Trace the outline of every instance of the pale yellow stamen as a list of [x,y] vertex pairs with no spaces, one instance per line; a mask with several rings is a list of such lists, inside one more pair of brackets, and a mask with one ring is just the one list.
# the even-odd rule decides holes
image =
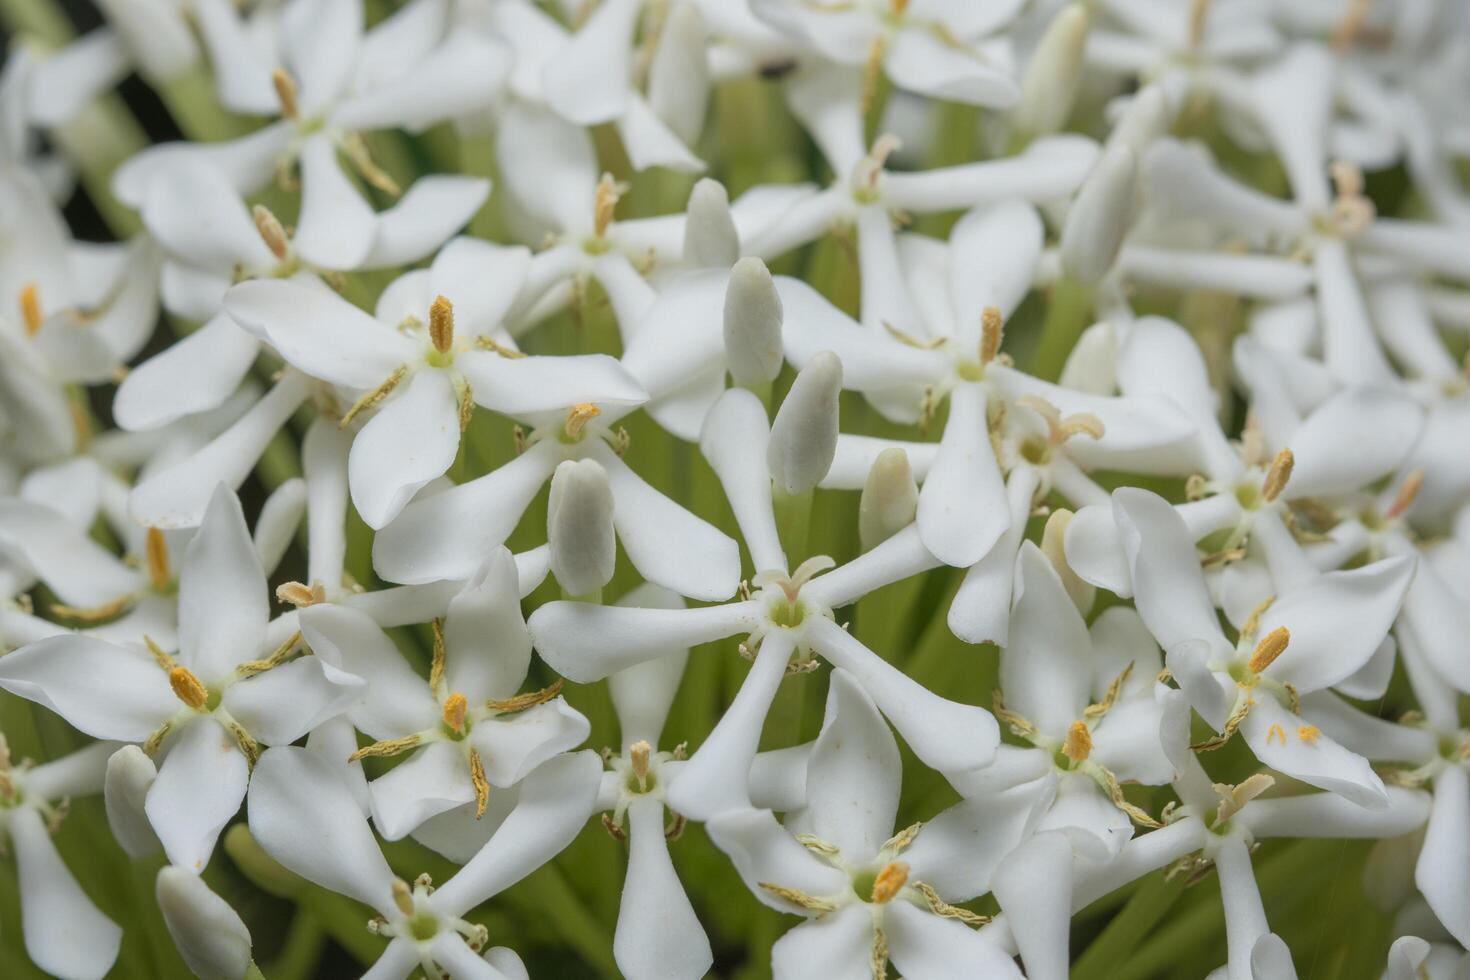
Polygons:
[[1217,824],[1228,820],[1241,810],[1245,805],[1265,792],[1274,785],[1274,777],[1264,773],[1256,773],[1234,787],[1227,784],[1213,784],[1213,788],[1222,800],[1215,819]]
[[348,411],[339,422],[339,428],[344,428],[348,425],[363,411],[379,404],[399,385],[409,372],[407,366],[400,366],[377,388],[361,397]]
[[894,15],[901,16],[905,13],[909,5],[910,0],[890,0],[890,7]]
[[872,887],[871,902],[884,905],[895,897],[907,882],[911,866],[904,862],[894,861],[886,865],[876,876]]
[[320,582],[314,582],[309,586],[301,582],[291,581],[278,586],[275,593],[278,601],[298,608],[302,608],[326,602],[325,586]]
[[1364,180],[1361,170],[1354,165],[1344,161],[1338,161],[1331,164],[1330,171],[1337,193],[1331,209],[1331,219],[1336,231],[1341,234],[1350,235],[1363,231],[1375,219],[1376,211],[1373,201],[1364,195]]
[[1287,743],[1287,736],[1284,728],[1278,723],[1272,725],[1268,728],[1265,741],[1268,745],[1279,739],[1280,742],[1284,747]]
[[290,242],[283,225],[274,213],[264,205],[257,204],[252,207],[252,215],[257,232],[277,260],[285,260],[290,251]]
[[474,789],[476,808],[475,816],[477,820],[482,818],[487,808],[490,787],[481,758],[477,750],[471,748],[468,759],[472,784]]
[[[865,117],[876,100],[881,75],[885,46],[884,38],[880,35],[871,41],[865,62],[861,78],[860,111]],[[874,171],[881,170],[881,165]]]
[[572,440],[580,439],[586,425],[601,414],[601,410],[596,404],[584,402],[574,405],[569,411],[564,427],[565,435]]
[[37,284],[33,282],[25,285],[20,292],[19,303],[23,323],[28,338],[36,336],[39,332],[44,322],[44,318]]
[[1188,34],[1190,47],[1196,49],[1202,46],[1207,19],[1211,4],[1211,0],[1192,0],[1189,16]]
[[548,702],[559,695],[564,685],[564,680],[559,678],[545,689],[524,693],[505,699],[490,699],[485,702],[487,708],[501,714],[517,712]]
[[429,682],[431,689],[437,693],[444,679],[447,662],[447,650],[443,630],[442,619],[436,618],[430,624],[433,637],[433,646],[431,667]]
[[768,882],[759,882],[758,886],[763,890],[784,900],[807,910],[820,913],[835,911],[838,906],[831,900],[812,896],[800,890]]
[[412,916],[415,910],[412,891],[408,883],[400,879],[395,878],[391,887],[394,904],[403,915]]
[[391,757],[419,746],[423,741],[423,736],[420,732],[403,737],[378,741],[357,750],[348,757],[348,762],[355,762],[367,757]]
[[273,70],[271,77],[273,85],[281,107],[282,114],[286,119],[295,120],[299,118],[298,88],[295,79],[283,68],[279,67]]
[[447,297],[439,294],[430,306],[429,315],[429,332],[431,341],[435,349],[441,353],[447,353],[452,349],[454,337],[454,322],[453,305]]
[[1281,625],[1270,632],[1258,642],[1247,664],[1247,669],[1253,674],[1259,674],[1267,668],[1287,649],[1290,639],[1289,629]]
[[1320,729],[1312,725],[1304,725],[1297,728],[1297,734],[1299,739],[1303,742],[1309,744],[1316,744],[1321,734]]
[[204,709],[208,699],[207,690],[197,677],[185,667],[175,665],[169,672],[169,681],[171,688],[178,699],[194,710]]
[[1002,345],[1004,330],[1004,319],[999,309],[993,306],[986,306],[982,312],[982,332],[979,353],[981,364],[989,364],[996,358]]
[[594,208],[594,230],[596,238],[602,239],[613,221],[615,209],[622,195],[627,190],[626,186],[615,181],[610,173],[604,173],[597,184]]
[[1411,507],[1423,485],[1425,475],[1423,469],[1414,469],[1405,479],[1398,491],[1392,504],[1385,514],[1385,519],[1392,520],[1402,515]]
[[1290,449],[1283,448],[1275,456],[1262,483],[1262,496],[1268,502],[1275,501],[1287,485],[1294,467],[1294,456]]
[[650,767],[651,744],[645,740],[639,740],[629,747],[629,752],[632,769],[640,787],[646,790]]
[[369,185],[395,198],[401,196],[402,190],[396,180],[373,160],[367,144],[359,133],[351,133],[342,139],[339,145],[359,174]]
[[48,605],[51,612],[58,617],[84,623],[99,623],[113,618],[129,607],[134,601],[134,595],[125,594],[105,603],[92,607],[78,607],[55,603]]
[[467,699],[463,694],[455,692],[443,701],[442,716],[444,724],[456,733],[463,734],[468,703]]
[[1069,728],[1062,751],[1064,755],[1075,763],[1085,762],[1091,754],[1093,747],[1093,742],[1090,730],[1084,722],[1079,720],[1073,722]]
[[159,528],[150,527],[147,532],[145,542],[146,561],[150,582],[155,590],[165,590],[172,584],[172,577],[167,544],[164,534]]

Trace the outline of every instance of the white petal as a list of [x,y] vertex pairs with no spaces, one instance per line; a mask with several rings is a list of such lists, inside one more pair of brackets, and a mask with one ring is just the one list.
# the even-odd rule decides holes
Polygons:
[[320,724],[342,712],[360,693],[366,682],[354,675],[346,674],[311,656],[304,656],[232,685],[223,698],[223,705],[257,740],[267,745],[288,744],[306,735]]
[[706,417],[700,436],[700,449],[721,483],[756,570],[786,569],[787,562],[779,537],[773,509],[770,471],[767,461],[767,446],[770,434],[765,408],[757,397],[742,387],[725,391]]
[[994,872],[999,864],[1031,830],[1036,820],[1038,808],[1049,799],[1050,789],[1047,779],[1038,779],[1004,790],[988,792],[953,805],[925,823],[917,838],[904,853],[903,859],[910,864],[912,877],[933,886],[942,897],[951,902],[963,902],[990,891]]
[[483,111],[498,96],[511,66],[512,52],[498,40],[467,31],[455,31],[402,76],[347,99],[330,113],[332,123],[350,131],[401,128],[418,134],[438,122]]
[[950,394],[950,413],[935,461],[921,489],[916,519],[926,548],[947,564],[967,568],[985,555],[1011,524],[1003,479],[986,431],[987,391],[982,385],[963,384]]
[[775,980],[797,980],[817,976],[834,980],[868,980],[872,977],[871,950],[874,939],[872,915],[860,903],[852,903],[832,913],[800,923],[781,936],[771,948],[771,970]]
[[427,819],[455,808],[475,801],[475,791],[470,779],[467,759],[454,743],[440,741],[431,743],[368,785],[374,824],[385,839],[398,841],[414,830]]
[[968,977],[981,976],[998,980],[1020,980],[1022,975],[1010,953],[983,931],[975,930],[956,919],[936,915],[907,902],[894,902],[886,909],[884,922],[890,957],[896,967],[913,980],[963,980]]
[[939,561],[923,546],[916,526],[909,525],[877,546],[810,582],[805,588],[806,595],[832,608],[839,608],[889,584],[906,579],[939,566]]
[[1238,838],[1227,838],[1217,850],[1215,857],[1225,915],[1228,951],[1231,976],[1250,977],[1249,963],[1257,942],[1268,934],[1269,929],[1259,890],[1253,874],[1249,852],[1244,842]]
[[950,290],[955,320],[961,326],[963,342],[970,349],[978,343],[983,309],[994,306],[1008,319],[1031,289],[1044,238],[1044,227],[1035,208],[1021,201],[1011,201],[985,208],[978,208],[967,213],[952,229],[950,237]]
[[1383,385],[1392,383],[1393,373],[1379,347],[1350,257],[1343,243],[1334,239],[1327,239],[1318,243],[1314,256],[1320,317],[1323,329],[1322,344],[1324,361],[1334,377],[1346,384]]
[[1470,866],[1470,791],[1465,770],[1451,765],[1441,772],[1434,783],[1434,801],[1423,846],[1415,871],[1415,882],[1441,922],[1457,939],[1470,934],[1470,898],[1462,886],[1465,872]]
[[1079,720],[1089,701],[1092,682],[1091,643],[1086,625],[1049,560],[1034,543],[1023,544],[1016,562],[1017,571],[1010,643],[1001,654],[1000,680],[1008,708],[1016,711],[1052,738],[1062,738],[1072,723]]
[[1068,974],[1068,928],[1072,898],[1072,850],[1065,835],[1058,833],[1042,833],[1024,842],[1002,861],[994,876],[992,890],[1006,913],[1008,923],[1019,947],[1029,980],[1063,980]]
[[488,719],[477,724],[471,737],[484,762],[487,779],[495,787],[507,787],[517,782],[549,758],[575,748],[585,740],[589,732],[588,720],[563,700],[558,698],[504,719]]
[[84,529],[74,526],[60,513],[45,505],[18,499],[0,500],[0,540],[11,554],[47,585],[63,603],[84,607],[97,606],[133,593],[140,585],[137,574],[89,537]]
[[414,374],[401,391],[395,392],[356,435],[348,460],[349,483],[355,507],[369,527],[379,530],[395,518],[422,487],[445,473],[453,462],[460,445],[459,404],[447,373],[427,368]]
[[765,810],[736,809],[712,818],[706,825],[711,839],[730,859],[751,892],[763,904],[782,912],[806,912],[760,887],[761,881],[799,890],[815,897],[849,893],[851,885],[847,875],[815,857]]
[[1392,786],[1387,788],[1389,804],[1386,809],[1370,810],[1332,793],[1311,793],[1285,797],[1271,797],[1255,800],[1240,813],[1239,819],[1257,838],[1274,837],[1375,838],[1402,836],[1421,828],[1430,812],[1430,797],[1421,791]]
[[1147,491],[1125,488],[1114,492],[1113,508],[1125,554],[1129,561],[1136,607],[1162,648],[1171,652],[1178,644],[1192,640],[1205,641],[1213,650],[1229,652],[1203,580],[1193,542],[1182,519],[1165,500]]
[[182,417],[218,407],[237,389],[252,365],[259,350],[258,341],[239,327],[227,313],[219,312],[198,330],[177,341],[131,370],[119,386],[112,407],[118,426],[134,431],[154,429]]
[[[520,246],[500,246],[475,239],[461,237],[453,240],[439,252],[430,268],[430,295],[444,295],[453,301],[456,333],[467,335],[493,335],[519,294],[526,279],[530,263],[530,250]],[[582,400],[599,400],[589,394]]]
[[465,225],[483,205],[490,192],[488,180],[457,175],[429,175],[416,180],[392,207],[376,215],[376,228],[371,249],[361,262],[364,268],[394,267],[415,262],[427,255]]
[[566,119],[583,126],[610,121],[623,114],[631,98],[632,38],[641,8],[637,0],[612,0],[600,5],[570,40],[546,61],[543,69],[542,86],[547,103]]
[[166,866],[159,871],[156,881],[155,896],[169,932],[185,963],[198,976],[243,977],[252,964],[252,943],[249,931],[235,910],[198,877],[184,870],[171,866]]
[[507,549],[496,550],[450,602],[444,624],[444,634],[448,653],[445,679],[450,691],[462,692],[472,699],[509,697],[517,690],[525,677],[531,657],[531,643],[520,608],[519,585],[515,562]]
[[348,787],[323,760],[301,748],[280,747],[267,750],[257,763],[251,782],[248,816],[251,834],[271,856],[294,872],[326,888],[380,910],[391,907],[392,874]]
[[1278,61],[1257,73],[1253,80],[1255,102],[1260,119],[1282,159],[1298,203],[1309,212],[1323,209],[1329,204],[1329,193],[1324,170],[1327,159],[1328,126],[1332,108],[1332,89],[1335,76],[1334,63],[1326,47],[1299,43]]
[[810,758],[807,784],[809,813],[816,836],[837,846],[842,853],[855,861],[874,854],[892,833],[897,810],[901,767],[896,741],[870,698],[845,671],[835,669],[831,676],[826,717]]
[[132,156],[116,169],[112,178],[112,191],[120,201],[136,208],[141,206],[149,188],[165,164],[172,165],[182,158],[197,159],[220,171],[237,191],[243,194],[257,190],[271,177],[280,158],[287,152],[295,131],[294,124],[283,120],[236,139],[214,143],[175,142],[155,144]]
[[885,54],[883,66],[896,86],[935,97],[992,108],[1007,108],[1019,99],[1020,88],[1010,75],[1009,49],[986,45],[991,49],[983,54],[969,45],[958,45],[940,38],[936,32],[920,27],[897,30]]
[[1332,495],[1357,491],[1396,470],[1415,443],[1423,422],[1422,412],[1407,398],[1380,389],[1351,388],[1338,393],[1316,409],[1289,438],[1289,446],[1294,456],[1294,464],[1285,494],[1291,498]]
[[136,646],[119,646],[80,634],[67,633],[38,641],[0,658],[0,688],[52,709],[83,733],[99,738],[141,743],[181,706],[169,686],[168,678],[148,653]]
[[269,613],[266,578],[236,495],[222,486],[215,491],[201,525],[187,547],[179,574],[179,660],[208,685],[222,680],[231,673],[236,665],[256,656],[263,641]]
[[627,814],[631,823],[628,863],[614,941],[614,954],[620,970],[629,977],[658,976],[673,978],[701,978],[712,964],[712,954],[707,937],[675,872],[664,835],[663,808],[659,801],[645,797],[632,800]]
[[[688,657],[688,648],[671,647],[655,658],[620,671],[609,677],[609,690],[619,722],[622,744],[625,748],[640,739],[656,745],[679,687]],[[673,593],[646,582],[618,600],[618,606],[671,609],[683,608],[683,600]]]
[[551,112],[521,101],[512,101],[502,114],[496,147],[497,159],[506,188],[518,206],[525,209],[534,217],[551,225],[553,231],[591,233],[595,189],[599,170],[590,134],[581,127],[569,123]]
[[149,789],[144,809],[171,863],[197,873],[202,871],[209,860],[221,830],[240,808],[250,779],[250,766],[232,735],[211,717],[198,717],[187,722],[167,752],[157,778]]
[[471,351],[458,356],[456,363],[470,383],[476,403],[496,412],[522,418],[552,413],[562,414],[573,405],[584,402],[630,410],[643,402],[648,396],[641,386],[615,359],[603,354],[509,358],[487,351]]
[[292,243],[293,250],[312,265],[328,269],[351,269],[362,265],[373,245],[376,216],[372,208],[347,176],[338,160],[336,147],[328,135],[319,134],[309,138],[302,147],[300,155],[301,209]]
[[985,203],[1019,199],[1042,203],[1065,198],[1078,188],[1095,164],[1099,154],[1098,145],[1092,140],[1072,133],[1035,140],[1022,154],[1012,157],[906,173],[887,173],[884,178],[884,199],[891,207],[923,213],[973,207]]
[[613,122],[634,171],[640,171],[653,167],[662,167],[682,173],[699,173],[705,170],[705,165],[664,122],[641,95],[634,92],[630,96],[624,113]]
[[749,773],[767,717],[793,650],[795,640],[789,631],[778,630],[767,634],[762,641],[754,662],[735,697],[718,722],[670,785],[667,798],[670,808],[692,819],[703,820],[750,805],[748,785]]
[[1379,808],[1387,806],[1386,792],[1381,780],[1362,757],[1345,749],[1323,733],[1308,741],[1298,734],[1301,723],[1297,716],[1291,714],[1270,695],[1262,695],[1241,724],[1240,731],[1261,763],[1309,784],[1337,793],[1361,806]]
[[958,772],[983,766],[992,760],[999,741],[999,728],[993,716],[983,708],[946,700],[907,677],[830,620],[820,619],[807,624],[808,643],[834,666],[842,668],[853,675],[924,765],[943,771]]
[[347,708],[347,713],[357,728],[375,739],[395,738],[433,727],[441,713],[424,680],[414,672],[385,633],[362,613],[330,604],[320,604],[302,610],[299,621],[304,638],[317,657],[334,668],[370,680],[366,688],[358,692],[362,700]]
[[301,108],[308,116],[316,114],[333,103],[348,90],[361,48],[364,13],[358,5],[337,3],[333,0],[305,0],[286,9],[281,26],[285,60],[300,88]]
[[36,965],[53,975],[84,980],[100,980],[111,969],[120,948],[122,929],[107,917],[87,897],[63,863],[37,810],[24,806],[13,810],[8,829],[15,852],[22,909],[22,921],[26,951]]
[[672,647],[692,647],[751,629],[757,624],[758,608],[754,601],[693,609],[666,609],[611,607],[571,601],[555,601],[540,606],[527,621],[536,651],[559,673],[576,683],[591,683],[615,672],[660,656]]

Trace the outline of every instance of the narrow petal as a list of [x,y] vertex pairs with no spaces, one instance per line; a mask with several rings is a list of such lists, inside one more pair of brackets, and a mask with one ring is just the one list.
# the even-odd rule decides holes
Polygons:
[[1441,771],[1434,784],[1434,799],[1424,843],[1415,871],[1415,882],[1439,920],[1457,940],[1470,936],[1470,898],[1463,886],[1465,875],[1470,869],[1470,787],[1465,770],[1455,765]]
[[733,388],[725,392],[706,417],[700,437],[701,452],[720,480],[756,570],[786,569],[787,563],[777,530],[772,502],[771,477],[767,457],[770,429],[765,408],[757,397],[745,389]]
[[560,50],[547,59],[543,69],[542,88],[548,104],[569,121],[584,126],[610,121],[625,113],[631,97],[632,39],[641,7],[637,0],[611,0],[599,6],[587,21]]
[[1281,706],[1272,695],[1263,695],[1245,718],[1239,729],[1256,756],[1262,763],[1304,782],[1336,793],[1361,806],[1381,809],[1387,805],[1387,796],[1382,782],[1363,757],[1348,751],[1324,733],[1304,739],[1299,732],[1301,720]]
[[374,739],[396,738],[433,727],[439,719],[439,708],[425,681],[414,672],[387,635],[361,612],[329,604],[320,604],[302,610],[299,621],[304,638],[317,657],[334,668],[370,681],[358,694],[360,699],[345,710],[356,727]]
[[915,905],[895,901],[885,910],[884,925],[891,961],[905,976],[918,980],[958,980],[978,976],[1000,980],[1021,980],[1022,974],[1009,952],[983,931],[978,931],[955,919],[932,914]]
[[257,740],[267,745],[285,745],[303,737],[322,723],[340,713],[360,696],[360,689],[367,685],[364,679],[343,672],[314,657],[304,656],[233,685],[225,693],[222,704]]
[[[670,647],[655,658],[617,672],[609,677],[609,690],[618,719],[623,748],[641,740],[657,746],[669,711],[676,696],[688,657],[688,648]],[[646,582],[619,599],[617,605],[630,607],[672,609],[683,608],[683,600],[669,591]]]
[[369,527],[380,530],[397,517],[421,488],[446,472],[457,454],[461,438],[458,401],[447,372],[427,368],[412,375],[403,391],[395,392],[355,436],[348,462],[349,484],[354,505]]
[[24,940],[27,954],[38,967],[53,975],[81,980],[100,980],[112,967],[120,948],[122,929],[103,914],[85,894],[59,856],[39,813],[34,808],[22,806],[14,810],[8,826],[17,864]]
[[984,558],[969,568],[956,592],[947,617],[947,623],[956,636],[967,643],[992,642],[1004,648],[1009,641],[1010,615],[1017,550],[1024,535],[1039,477],[1034,468],[1014,468],[1007,481],[1006,492],[1010,524],[1006,531]]
[[415,830],[426,820],[441,813],[476,801],[466,758],[454,743],[440,741],[431,743],[369,784],[373,823],[386,840],[399,840]]
[[1068,974],[1068,930],[1072,900],[1072,849],[1064,834],[1044,832],[1033,837],[1019,846],[1000,863],[992,882],[992,890],[1007,915],[1007,921],[1018,945],[1029,980],[1064,980]]
[[518,782],[539,765],[557,754],[569,751],[582,744],[590,731],[587,719],[560,697],[504,719],[488,719],[477,724],[471,736],[472,741],[480,751],[487,778],[493,786],[506,787]]
[[1364,298],[1349,256],[1343,243],[1334,239],[1326,239],[1318,243],[1314,256],[1317,284],[1317,297],[1323,331],[1322,344],[1324,361],[1334,377],[1345,384],[1386,385],[1393,383],[1393,373],[1379,347]]
[[950,395],[950,413],[938,454],[921,489],[916,519],[926,548],[947,564],[967,568],[985,555],[1011,524],[1004,483],[986,430],[987,393],[983,385],[965,384],[956,388]]
[[498,40],[467,31],[453,32],[405,75],[350,97],[331,112],[332,123],[350,131],[402,128],[416,134],[443,120],[471,115],[487,108],[500,92],[514,59],[511,50]]
[[373,246],[376,214],[348,177],[337,157],[337,149],[328,135],[318,134],[307,139],[300,153],[301,209],[292,244],[294,251],[311,264],[328,269],[352,269],[362,264]]
[[755,628],[759,609],[754,601],[694,609],[667,609],[611,607],[572,601],[554,601],[540,606],[527,621],[536,651],[559,673],[576,683],[591,683],[613,673],[662,655],[669,649],[693,647]]
[[628,864],[614,940],[614,954],[620,970],[627,976],[666,976],[676,978],[702,977],[713,963],[709,941],[676,874],[665,837],[663,807],[659,801],[646,797],[633,800],[627,813],[630,821]]
[[362,262],[363,268],[384,268],[410,264],[426,256],[466,224],[482,206],[490,193],[490,184],[487,180],[457,175],[429,175],[416,180],[392,207],[377,214],[372,246]]
[[897,31],[885,55],[883,65],[888,75],[897,87],[939,98],[992,108],[1007,108],[1017,102],[1021,89],[1011,77],[1008,46],[999,49],[994,45],[989,45],[991,57],[983,56],[970,45],[958,46],[927,29],[912,28]]
[[1050,800],[1051,789],[1047,777],[960,801],[924,823],[922,830],[903,855],[910,865],[912,878],[930,885],[947,901],[962,902],[991,891],[993,876],[1000,862],[1032,831],[1042,806]]
[[201,717],[188,722],[172,744],[147,795],[144,809],[171,863],[199,874],[209,861],[221,830],[240,808],[250,779],[250,766],[231,734],[212,718]]
[[66,633],[40,640],[0,658],[0,688],[52,709],[83,733],[99,738],[141,743],[181,706],[172,693],[167,676],[147,653],[137,646],[120,646],[80,634]]
[[511,358],[487,351],[472,351],[460,355],[455,362],[470,383],[476,403],[493,411],[520,418],[548,413],[563,413],[573,405],[584,402],[630,410],[646,400],[647,394],[642,387],[615,359],[603,354],[555,356],[531,356]]
[[531,642],[520,607],[519,582],[514,559],[506,548],[496,550],[450,602],[444,624],[444,634],[448,653],[445,679],[449,690],[465,693],[469,698],[506,698],[515,693],[525,678],[531,655]]
[[1238,838],[1229,838],[1217,849],[1215,858],[1226,922],[1226,933],[1231,976],[1252,977],[1251,956],[1258,942],[1270,933],[1258,886],[1255,880],[1246,843]]
[[746,885],[761,903],[782,912],[807,913],[760,886],[763,882],[798,890],[815,897],[848,893],[852,885],[847,875],[817,858],[780,825],[768,810],[734,809],[710,819],[706,826],[711,839],[731,860]]
[[874,939],[872,915],[860,903],[853,903],[833,913],[803,922],[790,929],[776,941],[771,950],[771,969],[776,980],[797,980],[817,976],[839,980],[871,980],[871,949]]
[[185,551],[179,575],[179,660],[207,684],[224,680],[238,664],[258,656],[270,615],[266,578],[236,494],[222,486],[215,491],[201,525]]
[[1165,500],[1147,491],[1127,488],[1114,491],[1113,510],[1130,568],[1136,607],[1165,652],[1186,641],[1205,641],[1214,652],[1229,653],[1203,579],[1194,545],[1182,518]]
[[831,676],[826,717],[810,758],[807,783],[809,812],[815,834],[854,859],[875,854],[893,831],[897,811],[901,765],[897,745],[883,718],[861,687],[843,670],[834,670]]
[[1000,680],[1008,709],[1016,711],[1052,738],[1061,738],[1089,704],[1093,674],[1091,642],[1086,625],[1049,560],[1034,543],[1023,543],[1017,562],[1016,597],[1012,615],[1013,629],[1010,645],[1001,653]]
[[113,404],[114,419],[121,428],[136,431],[155,429],[183,417],[218,407],[237,389],[252,365],[259,351],[259,341],[241,329],[227,313],[219,312],[203,326],[132,369],[119,385]]
[[101,605],[133,593],[140,585],[137,573],[89,537],[84,529],[75,526],[61,513],[43,504],[13,498],[0,501],[0,540],[9,552],[49,587],[62,602],[84,608]]

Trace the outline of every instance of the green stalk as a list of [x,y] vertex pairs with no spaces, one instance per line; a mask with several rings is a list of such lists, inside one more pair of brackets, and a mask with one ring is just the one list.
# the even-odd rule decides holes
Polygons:
[[1184,891],[1186,878],[1182,874],[1168,881],[1162,872],[1156,872],[1148,877],[1119,913],[1115,915],[1101,933],[1073,965],[1071,972],[1072,980],[1101,980],[1114,976],[1119,964],[1124,963],[1152,929],[1167,914]]
[[[321,925],[313,912],[305,908],[298,908],[278,956],[271,962],[271,975],[274,980],[304,980],[314,975],[326,942]],[[252,963],[252,968],[259,977],[260,969]]]
[[1040,343],[1033,362],[1032,373],[1045,380],[1056,380],[1060,377],[1067,358],[1084,330],[1090,324],[1093,313],[1095,288],[1064,274],[1052,287],[1048,297],[1047,312],[1042,327]]
[[773,486],[772,495],[778,533],[787,557],[788,565],[794,567],[807,556],[812,511],[813,491],[793,495],[787,493],[779,487]]

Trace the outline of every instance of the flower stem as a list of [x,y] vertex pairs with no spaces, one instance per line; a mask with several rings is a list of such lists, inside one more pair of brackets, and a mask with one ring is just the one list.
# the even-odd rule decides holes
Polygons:
[[1068,355],[1075,346],[1081,334],[1091,321],[1094,303],[1094,288],[1064,274],[1051,288],[1039,346],[1034,357],[1032,373],[1042,379],[1054,381],[1060,377]]

